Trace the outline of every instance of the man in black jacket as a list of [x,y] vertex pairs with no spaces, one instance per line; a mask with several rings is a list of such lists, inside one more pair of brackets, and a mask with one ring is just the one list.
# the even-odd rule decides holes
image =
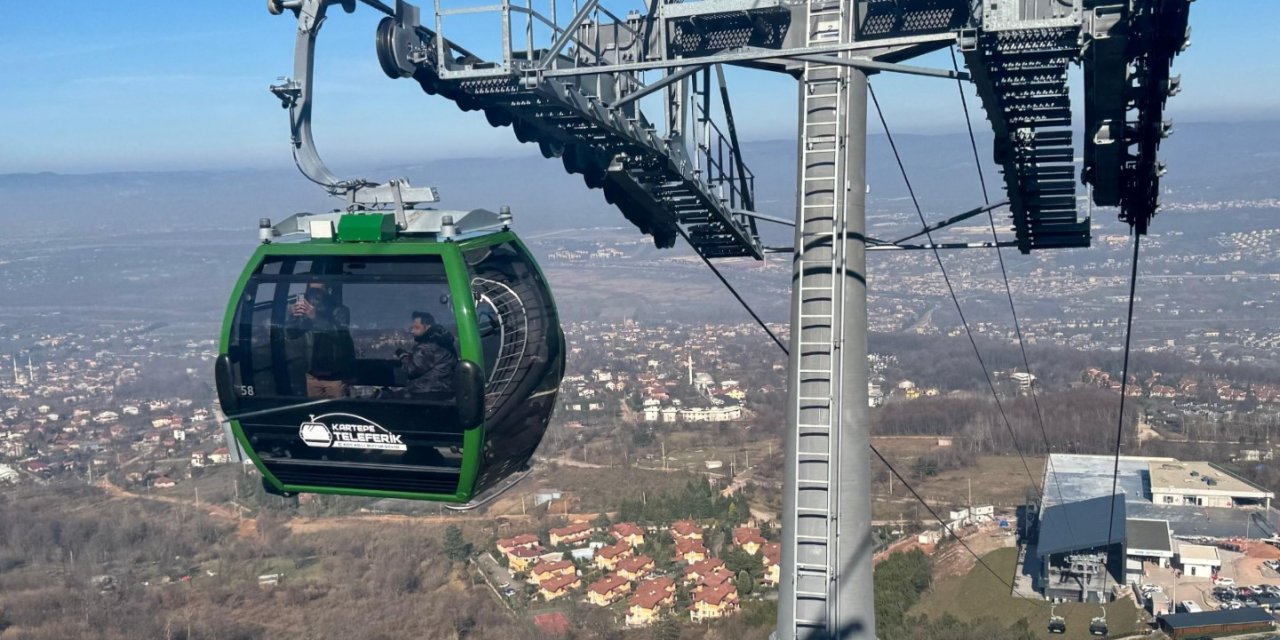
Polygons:
[[408,379],[405,392],[412,398],[433,397],[437,398],[454,394],[454,381],[458,359],[452,335],[442,327],[436,324],[433,316],[429,312],[414,311],[410,331],[414,338],[414,344],[410,351],[398,350],[397,354]]
[[355,351],[350,329],[350,312],[348,308],[336,302],[334,294],[323,284],[316,282],[309,284],[302,298],[290,308],[287,334],[292,340],[306,336],[308,343],[308,366],[306,374],[306,389],[308,398],[340,398],[350,396],[349,379],[355,367]]

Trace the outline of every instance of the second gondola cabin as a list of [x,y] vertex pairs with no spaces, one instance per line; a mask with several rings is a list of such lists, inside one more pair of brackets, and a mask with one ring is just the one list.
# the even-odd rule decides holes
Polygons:
[[[549,423],[564,368],[563,337],[549,286],[527,249],[506,224],[508,219],[479,209],[468,213],[414,212],[402,229],[390,213],[299,215],[269,230],[237,283],[224,319],[216,376],[219,400],[236,440],[258,468],[268,489],[282,494],[310,492],[465,503],[526,468]],[[281,234],[303,238],[295,242],[274,241]]]

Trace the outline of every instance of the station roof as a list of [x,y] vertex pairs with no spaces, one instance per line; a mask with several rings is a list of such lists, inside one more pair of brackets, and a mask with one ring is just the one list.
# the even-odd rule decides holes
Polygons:
[[1137,550],[1169,553],[1173,552],[1170,536],[1169,523],[1164,520],[1129,518],[1126,523],[1126,535],[1128,552],[1133,554]]
[[1208,564],[1219,565],[1221,561],[1216,547],[1183,543],[1179,543],[1178,553],[1183,563],[1190,561],[1195,564]]
[[[1091,455],[1054,453],[1046,466],[1044,484],[1044,503],[1046,507],[1052,504],[1073,502],[1111,495],[1115,457],[1110,455]],[[1129,502],[1145,500],[1145,476],[1150,462],[1163,461],[1177,461],[1172,458],[1121,456],[1119,463],[1119,475],[1115,478],[1117,485],[1116,490],[1124,495]]]
[[1217,492],[1254,498],[1274,497],[1274,493],[1263,489],[1249,483],[1207,462],[1151,461],[1148,468],[1152,492],[1186,493],[1193,492]]
[[[1162,463],[1179,463],[1175,458],[1120,456],[1117,490],[1123,493],[1126,501],[1127,517],[1167,520],[1172,533],[1182,536],[1236,537],[1248,532],[1252,538],[1264,538],[1276,533],[1278,512],[1273,508],[1269,513],[1258,510],[1238,508],[1153,504],[1149,494],[1149,467]],[[1112,474],[1115,463],[1115,456],[1053,453],[1045,469],[1043,507],[1110,495],[1112,487]]]
[[1220,610],[1192,613],[1181,613],[1164,615],[1159,617],[1161,623],[1171,629],[1190,629],[1209,626],[1246,624],[1255,623],[1274,623],[1275,619],[1267,612],[1259,608],[1246,608],[1231,610]]
[[1113,501],[1111,495],[1049,507],[1041,514],[1037,547],[1037,555],[1042,558],[1048,555],[1105,546],[1124,542],[1126,538],[1126,499],[1118,494]]

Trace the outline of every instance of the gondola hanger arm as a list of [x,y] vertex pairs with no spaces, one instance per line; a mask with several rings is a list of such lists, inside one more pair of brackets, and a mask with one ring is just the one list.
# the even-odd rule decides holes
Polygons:
[[283,107],[289,110],[292,148],[295,163],[304,176],[323,187],[332,195],[346,198],[349,209],[356,210],[391,204],[395,207],[397,223],[403,228],[406,221],[405,210],[420,204],[439,202],[438,191],[433,187],[413,187],[402,177],[380,184],[360,178],[341,179],[329,169],[316,148],[312,131],[312,110],[314,102],[314,63],[316,42],[330,5],[340,4],[349,14],[356,9],[356,0],[270,0],[267,7],[272,14],[279,14],[288,8],[296,14],[298,25],[294,55],[294,76],[270,87],[271,92],[280,99]]

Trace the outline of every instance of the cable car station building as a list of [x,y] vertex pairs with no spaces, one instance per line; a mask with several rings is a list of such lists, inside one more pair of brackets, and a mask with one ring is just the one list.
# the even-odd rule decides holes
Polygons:
[[1105,590],[1114,585],[1134,582],[1144,574],[1144,562],[1167,568],[1174,562],[1186,562],[1181,551],[1193,545],[1174,543],[1173,536],[1223,538],[1266,538],[1280,531],[1280,513],[1270,507],[1274,494],[1207,462],[1184,462],[1171,458],[1121,456],[1114,505],[1111,500],[1113,456],[1053,454],[1046,469],[1038,521],[1028,528],[1020,575],[1042,596],[1057,600],[1095,602],[1110,600]]
[[1203,507],[1269,509],[1274,494],[1236,477],[1207,462],[1153,462],[1147,464],[1153,504],[1161,505],[1205,506]]
[[[1125,499],[1119,497],[1113,502],[1109,495],[1088,500],[1052,506],[1042,512],[1034,552],[1038,569],[1034,574],[1037,590],[1050,599],[1071,601],[1104,602],[1105,585],[1117,583],[1116,576],[1120,574],[1126,547]],[[1028,550],[1027,564],[1031,564],[1032,551]]]

